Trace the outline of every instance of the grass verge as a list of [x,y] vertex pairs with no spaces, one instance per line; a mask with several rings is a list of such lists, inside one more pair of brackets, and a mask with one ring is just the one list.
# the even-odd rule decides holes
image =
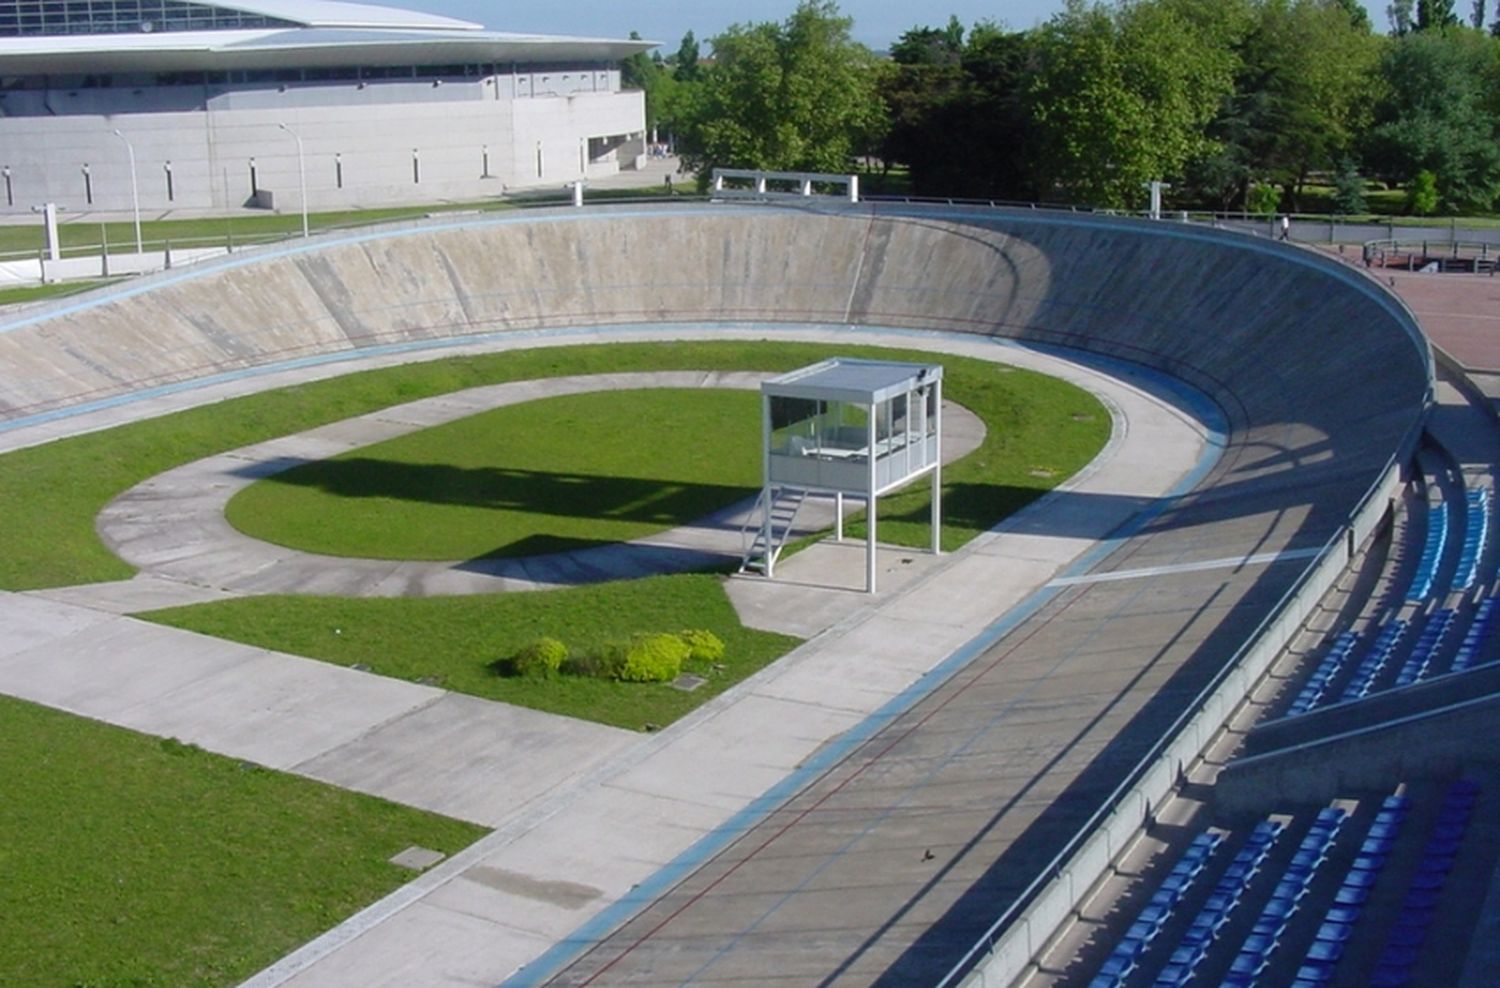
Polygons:
[[[635,730],[666,725],[761,669],[798,644],[798,639],[742,627],[719,578],[711,574],[683,574],[549,591],[462,597],[367,599],[267,596],[141,614],[146,619],[250,644],[264,645],[341,665],[362,665],[377,673],[407,680],[426,680],[450,690]],[[700,688],[688,693],[665,684],[642,684],[569,676],[540,679],[496,675],[489,665],[543,635],[555,636],[576,652],[639,632],[673,632],[699,628],[712,631],[726,643],[725,659]]]
[[0,696],[0,776],[6,780],[0,819],[0,984],[44,988],[67,986],[227,985],[240,981],[413,877],[411,872],[388,863],[389,857],[414,844],[452,854],[484,834],[483,828],[235,761],[169,740],[160,740]]

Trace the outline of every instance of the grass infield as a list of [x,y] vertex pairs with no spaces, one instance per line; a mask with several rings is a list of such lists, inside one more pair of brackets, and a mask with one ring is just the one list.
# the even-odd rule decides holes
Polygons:
[[[0,456],[0,589],[27,590],[130,578],[134,570],[107,549],[94,531],[94,518],[110,500],[133,485],[174,466],[209,455],[420,398],[490,383],[563,375],[662,369],[789,370],[834,354],[944,363],[947,395],[981,416],[990,428],[982,448],[944,471],[944,548],[957,547],[1076,471],[1100,449],[1110,430],[1107,412],[1084,391],[1045,376],[974,360],[912,351],[778,342],[679,342],[543,348],[442,360],[363,372],[225,401]],[[881,539],[920,546],[926,537],[926,490],[918,489],[882,500]]]
[[537,555],[629,540],[688,523],[758,492],[760,481],[760,398],[755,392],[732,390],[643,389],[562,396],[498,408],[301,466],[257,482],[230,499],[226,514],[233,527],[253,537],[313,553],[370,558],[446,560]]
[[414,877],[387,859],[414,844],[452,854],[482,836],[483,828],[225,758],[174,741],[157,739],[0,696],[0,777],[5,780],[0,822],[0,984],[44,988],[230,985],[236,983]]

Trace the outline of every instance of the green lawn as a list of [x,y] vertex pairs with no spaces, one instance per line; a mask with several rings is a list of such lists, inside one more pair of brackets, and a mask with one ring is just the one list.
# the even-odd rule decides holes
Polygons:
[[[797,639],[742,627],[724,591],[721,577],[710,574],[683,574],[549,591],[437,598],[366,599],[279,596],[251,598],[157,611],[139,617],[249,644],[273,644],[277,649],[341,665],[362,664],[377,673],[408,680],[425,680],[451,690],[635,730],[666,725],[777,659],[799,643]],[[567,675],[547,680],[496,675],[489,665],[542,635],[557,637],[576,652],[639,632],[673,632],[698,628],[713,631],[727,646],[721,669],[703,670],[710,681],[689,694],[664,684],[632,684]]]
[[111,278],[36,285],[0,289],[0,306],[24,303],[66,297],[116,283],[121,279]]
[[[221,402],[106,431],[78,436],[0,457],[0,589],[23,590],[129,578],[134,570],[107,550],[94,531],[94,518],[109,500],[133,485],[180,463],[423,397],[500,381],[564,375],[654,369],[787,370],[835,354],[941,361],[947,369],[947,394],[993,424],[982,448],[945,471],[945,548],[954,548],[1077,470],[1102,446],[1109,429],[1108,413],[1087,393],[1043,376],[977,361],[910,351],[788,343],[682,342],[547,348],[449,359],[364,372]],[[881,538],[921,545],[923,494],[919,491],[893,500],[889,526],[882,522]]]
[[[279,213],[243,213],[218,217],[155,220],[143,219],[140,232],[147,249],[160,250],[165,242],[179,248],[221,245],[247,246],[300,234],[302,221],[300,211],[293,210]],[[309,227],[312,232],[372,225],[393,221],[422,218],[432,213],[506,209],[514,204],[498,199],[473,203],[406,206],[390,208],[309,213]],[[97,253],[100,245],[107,244],[111,253],[134,252],[135,243],[134,222],[127,220],[102,223],[84,221],[62,222],[59,226],[60,245],[65,255]],[[41,223],[0,225],[0,255],[23,254],[34,257],[44,244]]]
[[0,984],[31,988],[233,985],[405,882],[414,874],[387,862],[389,857],[414,844],[452,854],[484,834],[483,828],[419,811],[0,696],[0,836]]
[[230,500],[226,516],[239,531],[271,542],[321,554],[392,559],[456,559],[533,555],[637,538],[699,519],[719,508],[754,495],[761,484],[759,394],[747,391],[646,389],[561,396],[498,408],[293,469],[251,485]]

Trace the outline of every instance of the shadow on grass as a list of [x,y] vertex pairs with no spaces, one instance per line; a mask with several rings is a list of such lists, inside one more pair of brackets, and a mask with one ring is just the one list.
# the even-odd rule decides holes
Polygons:
[[[286,460],[250,466],[246,475],[283,485],[316,489],[333,496],[347,498],[380,498],[438,505],[449,505],[572,517],[612,519],[670,525],[687,524],[755,494],[753,487],[487,467],[470,468],[441,464],[416,464],[361,457],[303,462],[288,467]],[[560,544],[557,548],[538,548],[546,552],[565,551],[570,546]]]

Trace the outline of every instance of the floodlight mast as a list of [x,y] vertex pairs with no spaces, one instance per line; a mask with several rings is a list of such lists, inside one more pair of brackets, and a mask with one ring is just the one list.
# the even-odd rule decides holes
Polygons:
[[136,244],[136,253],[138,257],[143,255],[143,246],[136,161],[133,143],[117,128],[112,130],[113,134],[121,139],[127,149],[131,186],[134,221],[134,229]]
[[278,122],[277,127],[289,134],[296,143],[298,158],[302,229],[302,237],[309,237],[309,224],[304,146],[301,137],[293,130],[284,123]]

